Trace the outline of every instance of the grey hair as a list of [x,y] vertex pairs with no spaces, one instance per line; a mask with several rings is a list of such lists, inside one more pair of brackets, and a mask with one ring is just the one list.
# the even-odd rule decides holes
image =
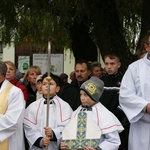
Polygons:
[[92,71],[94,67],[100,67],[101,69],[101,65],[100,62],[95,61],[91,63],[90,67],[91,71]]
[[0,61],[0,74],[4,75],[5,76],[6,76],[7,68],[6,64],[4,62]]

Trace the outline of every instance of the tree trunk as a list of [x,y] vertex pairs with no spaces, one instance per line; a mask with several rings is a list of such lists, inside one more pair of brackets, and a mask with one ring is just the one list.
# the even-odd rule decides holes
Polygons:
[[[91,0],[93,1],[87,0],[85,4],[87,8],[88,7],[91,20],[93,24],[95,37],[96,37],[96,45],[99,47],[102,58],[103,58],[106,53],[112,52],[117,54],[121,57],[122,64],[121,68],[122,72],[125,72],[129,64],[135,60],[135,58],[130,51],[129,47],[128,47],[124,37],[123,34],[123,28],[120,22],[116,6],[114,0]],[[90,37],[89,34],[89,29],[87,24],[85,20],[83,18],[83,21],[79,23],[75,22],[73,26],[71,27],[70,32],[72,40],[73,40],[72,45],[73,52],[76,60],[79,59],[85,59],[90,61],[94,61],[97,60],[97,49],[94,43]]]
[[75,60],[79,60],[83,59],[89,61],[96,61],[97,59],[97,54],[98,56],[97,49],[97,48],[95,44],[92,40],[88,33],[89,33],[89,29],[87,24],[83,21],[81,22],[74,22],[73,26],[70,29],[70,33],[72,40],[72,48],[75,59]]
[[141,20],[141,30],[139,39],[137,47],[137,51],[142,49],[140,48],[141,46],[141,42],[142,38],[146,35],[147,31],[150,30],[150,7],[149,9],[150,4],[150,0],[143,0],[143,6]]
[[122,64],[121,69],[124,73],[130,63],[135,60],[128,47],[124,37],[123,34],[123,28],[120,23],[116,7],[115,2],[112,0],[94,0],[94,2],[93,6],[89,3],[88,5],[92,13],[91,12],[92,15],[94,27],[97,44],[100,50],[102,56],[103,58],[105,54],[111,52],[117,53],[121,58],[122,62]]

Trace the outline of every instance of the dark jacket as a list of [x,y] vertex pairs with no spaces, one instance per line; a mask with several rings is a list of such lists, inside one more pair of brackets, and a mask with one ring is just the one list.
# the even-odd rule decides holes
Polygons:
[[[100,102],[109,110],[118,118],[124,127],[127,126],[128,126],[129,123],[127,118],[123,111],[118,107],[119,105],[119,90],[107,90],[109,89],[105,90],[104,91],[101,97],[100,98]],[[121,72],[116,73],[118,74],[112,75],[107,74],[107,73],[102,76],[101,79],[104,83],[104,87],[110,88],[109,87],[113,88],[118,87],[119,89],[123,75]]]
[[[101,97],[100,96],[100,101],[106,108],[112,112],[115,111],[116,107],[117,108],[119,104],[119,90],[104,90],[104,91]],[[107,73],[103,75],[100,79],[104,82],[104,87],[120,87],[120,85],[123,75],[121,72],[119,72],[115,75],[111,75],[107,74]]]
[[32,102],[36,101],[36,96],[37,90],[35,91],[33,90],[30,83],[28,83],[26,87],[28,92],[28,99],[26,103],[26,107],[28,107]]
[[68,103],[69,103],[69,104],[73,110],[76,110],[78,107],[79,106],[81,105],[80,96],[80,89],[79,89],[81,85],[81,83],[79,84],[78,85],[77,81],[75,81],[70,84],[66,86],[62,86],[59,92],[60,93],[57,93],[58,96]]
[[[124,112],[118,107],[119,105],[119,90],[104,90],[104,91],[100,99],[100,102],[117,117],[124,127],[126,129],[118,135],[120,135],[121,143],[121,144],[118,150],[127,150],[128,148],[128,139],[129,129],[130,125],[128,120]],[[104,83],[104,87],[110,88],[109,87],[113,88],[116,87],[120,87],[121,82],[123,75],[121,72],[119,72],[115,75],[111,75],[105,74],[101,77],[101,81],[102,79]]]

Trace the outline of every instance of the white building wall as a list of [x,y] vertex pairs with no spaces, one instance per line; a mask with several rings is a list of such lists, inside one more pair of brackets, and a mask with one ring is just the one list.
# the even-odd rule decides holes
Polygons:
[[15,48],[13,44],[9,45],[7,45],[7,46],[3,48],[3,56],[2,60],[5,61],[10,61],[15,62]]
[[[74,70],[74,68],[75,60],[72,52],[68,49],[66,50],[64,50],[64,73],[68,74],[69,77],[70,72]],[[2,61],[9,61],[7,60],[14,62],[15,64],[15,48],[13,44],[11,45],[7,45],[7,46],[3,48]],[[70,79],[69,80],[70,82]]]
[[[74,71],[75,60],[73,54],[73,52],[68,49],[66,50],[64,50],[64,73],[68,74],[68,76],[70,75],[70,72]],[[67,81],[71,82],[70,81],[69,77],[68,78],[69,80]]]

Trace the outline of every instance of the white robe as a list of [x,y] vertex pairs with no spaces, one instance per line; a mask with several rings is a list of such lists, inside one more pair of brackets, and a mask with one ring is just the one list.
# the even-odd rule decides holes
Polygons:
[[[13,86],[10,90],[8,97],[8,108],[5,114],[4,115],[0,114],[0,142],[5,141],[3,140],[8,139],[9,143],[9,150],[24,150],[25,148],[24,143],[23,126],[24,111],[25,107],[24,98],[23,94],[21,90],[15,86]],[[0,92],[2,92],[5,88],[7,84],[10,81],[6,80],[5,80],[2,85],[0,89]],[[0,100],[2,100],[1,97]]]
[[[87,115],[100,127],[102,134],[100,140],[100,142],[99,147],[103,150],[117,150],[120,144],[120,138],[118,133],[124,130],[124,129],[118,119],[107,109],[100,103],[98,103],[92,107],[92,111],[86,111]],[[77,110],[73,112],[72,117],[73,118],[79,113],[82,108],[80,105]]]
[[150,115],[145,113],[142,111],[145,106],[149,103],[150,103],[150,60],[147,59],[147,53],[144,58],[139,60],[135,62],[130,65],[129,66],[124,76],[121,84],[119,101],[121,106],[123,110],[127,116],[131,124],[130,126],[129,141],[128,150],[150,150]]
[[[34,102],[28,106],[25,112],[24,124],[25,134],[27,139],[30,146],[30,150],[37,150],[46,149],[44,148],[39,148],[33,145],[38,138],[41,137],[45,137],[44,128],[46,125],[46,124],[47,104],[44,104],[44,98],[42,98]],[[61,138],[61,133],[64,127],[69,121],[71,117],[73,111],[72,110],[68,103],[67,103],[57,96],[56,95],[53,99],[53,100],[55,104],[50,104],[49,109],[49,127],[51,127],[55,134],[57,139],[57,142],[51,141],[48,147],[49,150],[58,150],[59,145]]]

